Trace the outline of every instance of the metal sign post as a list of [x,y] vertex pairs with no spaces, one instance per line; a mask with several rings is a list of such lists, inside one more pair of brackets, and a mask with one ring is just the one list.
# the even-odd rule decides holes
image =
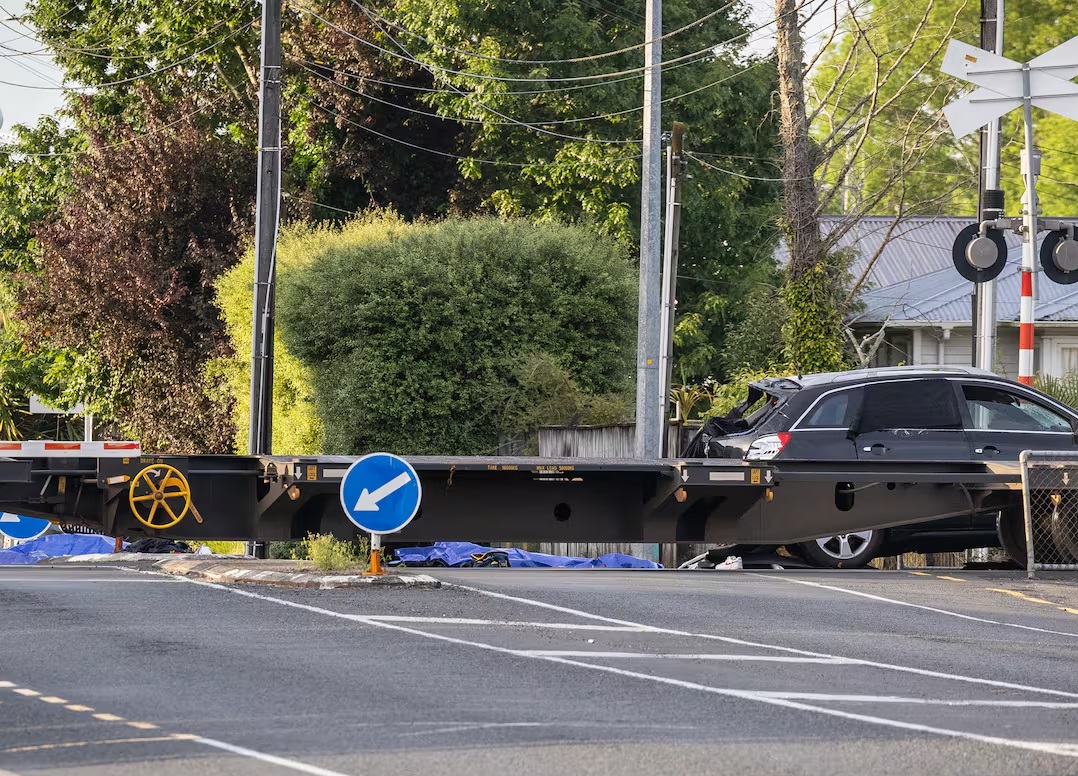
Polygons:
[[372,453],[357,459],[348,469],[341,482],[340,498],[345,514],[352,523],[372,536],[369,574],[382,575],[381,552],[382,535],[400,531],[417,515],[422,498],[422,487],[416,470],[404,459],[390,453]]

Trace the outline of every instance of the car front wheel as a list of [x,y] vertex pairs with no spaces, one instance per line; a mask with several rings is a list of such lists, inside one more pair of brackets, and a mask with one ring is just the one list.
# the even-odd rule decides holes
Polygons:
[[814,565],[826,568],[859,568],[865,566],[878,555],[884,540],[883,531],[865,531],[824,537],[811,541],[798,544],[797,548],[804,558]]

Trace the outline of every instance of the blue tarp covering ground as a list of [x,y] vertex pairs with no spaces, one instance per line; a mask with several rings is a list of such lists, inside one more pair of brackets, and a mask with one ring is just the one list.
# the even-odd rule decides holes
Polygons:
[[102,553],[113,553],[115,544],[114,538],[91,534],[55,534],[24,542],[8,550],[0,551],[0,565],[33,564],[40,560],[54,557]]
[[525,568],[635,568],[654,569],[663,567],[653,561],[618,553],[609,553],[594,559],[578,557],[553,555],[531,552],[515,548],[494,548],[466,542],[440,542],[430,546],[395,549],[395,556],[405,565],[437,565],[454,566],[475,565],[476,557],[491,554],[505,555],[510,567]]

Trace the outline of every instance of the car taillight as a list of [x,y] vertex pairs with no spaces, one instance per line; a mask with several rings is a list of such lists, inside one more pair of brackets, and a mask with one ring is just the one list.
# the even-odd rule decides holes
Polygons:
[[779,432],[779,433],[763,436],[755,440],[750,446],[745,456],[745,460],[771,460],[783,449],[788,442],[791,434],[787,432]]

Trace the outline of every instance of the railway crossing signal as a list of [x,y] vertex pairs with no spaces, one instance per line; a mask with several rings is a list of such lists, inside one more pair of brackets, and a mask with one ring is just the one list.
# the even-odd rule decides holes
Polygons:
[[1023,219],[1018,226],[1001,217],[984,220],[963,230],[954,244],[953,255],[955,267],[964,278],[980,283],[996,278],[1005,267],[1007,250],[1001,233],[1008,227],[1023,235],[1021,327],[1019,353],[1019,381],[1030,385],[1033,380],[1034,307],[1032,275],[1035,268],[1038,231],[1047,230],[1051,233],[1040,251],[1041,265],[1047,277],[1055,282],[1070,283],[1078,281],[1078,246],[1075,242],[1073,225],[1042,221],[1039,216],[1036,188],[1040,159],[1033,145],[1032,106],[1078,121],[1078,85],[1071,81],[1078,73],[1078,36],[1025,63],[1021,63],[956,40],[950,40],[941,71],[981,87],[945,106],[944,112],[954,136],[961,137],[1018,108],[1024,108],[1024,147],[1022,166],[1026,184]]

